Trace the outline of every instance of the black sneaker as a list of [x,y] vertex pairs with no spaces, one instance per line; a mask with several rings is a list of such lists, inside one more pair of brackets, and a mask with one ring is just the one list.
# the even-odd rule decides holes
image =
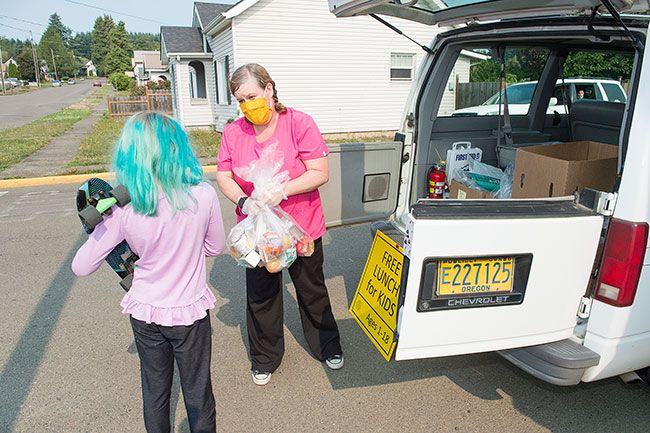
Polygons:
[[338,354],[328,358],[325,362],[326,364],[330,369],[335,370],[341,369],[344,365],[344,360],[343,355],[339,354]]
[[252,379],[255,384],[259,386],[263,386],[267,384],[271,379],[271,377],[272,373],[268,372],[261,372],[257,370],[252,370],[251,373]]

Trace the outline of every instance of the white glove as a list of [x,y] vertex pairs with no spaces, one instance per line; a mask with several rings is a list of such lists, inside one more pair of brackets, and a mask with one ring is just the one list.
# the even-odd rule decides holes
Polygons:
[[278,189],[276,190],[268,190],[261,193],[258,199],[261,203],[270,207],[276,206],[283,200],[287,199],[287,197],[282,189]]
[[256,215],[266,206],[262,202],[249,197],[244,203],[241,209],[242,213],[246,215]]

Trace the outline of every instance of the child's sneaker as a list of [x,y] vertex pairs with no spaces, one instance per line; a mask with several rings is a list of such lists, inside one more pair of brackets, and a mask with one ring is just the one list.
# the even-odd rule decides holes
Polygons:
[[342,368],[344,364],[344,360],[343,356],[344,355],[338,354],[327,359],[325,362],[328,367],[333,370],[337,370]]
[[268,372],[261,372],[257,370],[252,370],[251,373],[252,379],[255,384],[259,386],[267,385],[266,384],[270,381],[272,373]]

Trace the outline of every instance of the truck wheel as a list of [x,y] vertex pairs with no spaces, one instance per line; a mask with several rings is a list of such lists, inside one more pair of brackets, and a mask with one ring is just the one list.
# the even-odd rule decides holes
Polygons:
[[118,185],[110,191],[110,195],[115,198],[119,207],[123,207],[132,201],[131,200],[128,190],[122,185]]
[[97,209],[93,206],[87,206],[78,213],[80,219],[88,228],[90,230],[94,229],[102,220],[102,216]]

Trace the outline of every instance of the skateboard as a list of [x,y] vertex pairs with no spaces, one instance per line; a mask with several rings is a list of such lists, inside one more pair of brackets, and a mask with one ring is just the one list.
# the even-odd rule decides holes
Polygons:
[[[77,194],[77,205],[78,215],[86,233],[91,234],[96,226],[102,222],[104,215],[110,215],[114,206],[123,207],[131,201],[127,189],[120,184],[114,188],[105,180],[97,178],[90,178],[79,187]],[[120,285],[126,292],[131,288],[135,263],[139,258],[130,248],[125,239],[109,253],[105,260],[121,279]]]

